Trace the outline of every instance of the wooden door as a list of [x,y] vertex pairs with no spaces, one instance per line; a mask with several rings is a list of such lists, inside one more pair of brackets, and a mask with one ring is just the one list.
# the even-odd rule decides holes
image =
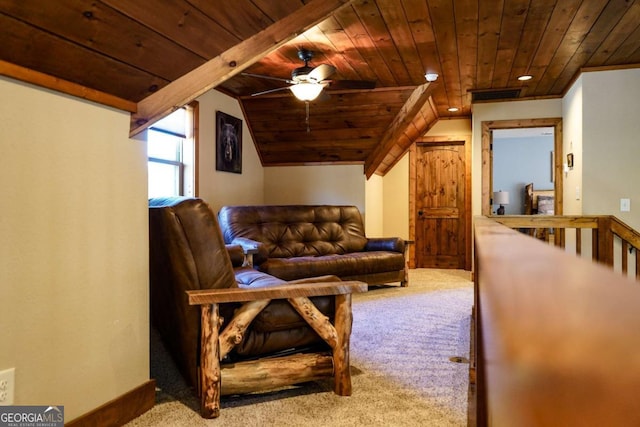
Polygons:
[[466,220],[468,216],[465,211],[466,177],[465,150],[464,143],[447,145],[437,144],[419,144],[416,150],[415,247],[416,268],[465,268],[466,252]]

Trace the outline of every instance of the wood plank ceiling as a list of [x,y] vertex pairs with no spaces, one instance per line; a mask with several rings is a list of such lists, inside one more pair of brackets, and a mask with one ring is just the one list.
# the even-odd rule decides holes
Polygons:
[[[150,3],[133,0],[0,0],[0,74],[47,86],[132,111],[132,131],[137,131],[173,109],[214,87],[238,99],[264,166],[328,163],[337,164],[363,164],[367,176],[386,173],[417,138],[441,119],[470,117],[472,98],[494,97],[497,90],[516,89],[510,96],[520,98],[559,97],[585,67],[633,67],[640,63],[640,0],[236,0],[223,2],[207,0],[167,0]],[[336,68],[325,95],[309,104],[307,123],[307,107],[287,90],[251,97],[255,93],[288,85],[282,81],[245,76],[241,71],[290,80],[292,70],[303,65],[296,54],[301,47],[316,53],[309,65],[329,64]],[[440,74],[436,83],[427,84],[425,72]],[[376,88],[361,89],[355,82],[374,83]],[[525,83],[516,79],[524,73],[534,77]]]

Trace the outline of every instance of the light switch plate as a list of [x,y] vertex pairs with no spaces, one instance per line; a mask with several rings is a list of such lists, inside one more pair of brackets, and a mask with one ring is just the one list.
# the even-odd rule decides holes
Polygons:
[[623,212],[629,212],[630,210],[630,199],[628,198],[621,198],[620,201],[620,211]]

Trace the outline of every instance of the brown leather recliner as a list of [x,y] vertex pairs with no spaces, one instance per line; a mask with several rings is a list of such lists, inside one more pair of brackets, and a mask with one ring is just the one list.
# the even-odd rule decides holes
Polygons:
[[[238,246],[225,246],[215,215],[207,203],[198,198],[152,198],[149,203],[150,271],[151,319],[180,370],[191,385],[197,386],[203,398],[203,417],[218,417],[220,394],[243,392],[245,386],[233,387],[235,380],[231,374],[211,375],[211,363],[215,370],[247,360],[278,356],[285,358],[301,353],[323,354],[324,367],[321,372],[298,372],[284,379],[257,381],[256,390],[304,381],[334,374],[335,366],[326,367],[326,360],[336,364],[336,355],[342,353],[337,360],[341,365],[346,354],[347,367],[338,367],[347,378],[336,379],[336,393],[350,395],[350,380],[348,376],[348,346],[351,322],[350,293],[366,291],[366,284],[358,282],[341,282],[335,277],[314,278],[294,283],[285,281],[242,265],[244,255]],[[213,397],[207,387],[217,388]],[[211,324],[220,326],[213,331],[208,330]],[[218,353],[214,358],[210,353],[211,347]],[[311,302],[313,309],[300,307]],[[322,324],[317,319],[330,321]],[[336,330],[340,338],[335,341]]]

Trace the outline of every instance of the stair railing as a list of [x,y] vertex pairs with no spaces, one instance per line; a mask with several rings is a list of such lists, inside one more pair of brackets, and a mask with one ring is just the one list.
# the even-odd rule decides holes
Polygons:
[[[492,216],[491,219],[508,227],[522,232],[559,247],[567,249],[568,240],[574,240],[573,251],[579,255],[590,252],[593,260],[610,266],[624,275],[629,275],[630,257],[636,279],[640,280],[640,233],[612,215],[587,216],[559,215],[555,216],[539,215],[510,215],[508,216]],[[589,231],[591,235],[590,244],[588,236]],[[633,257],[629,256],[635,253]]]

